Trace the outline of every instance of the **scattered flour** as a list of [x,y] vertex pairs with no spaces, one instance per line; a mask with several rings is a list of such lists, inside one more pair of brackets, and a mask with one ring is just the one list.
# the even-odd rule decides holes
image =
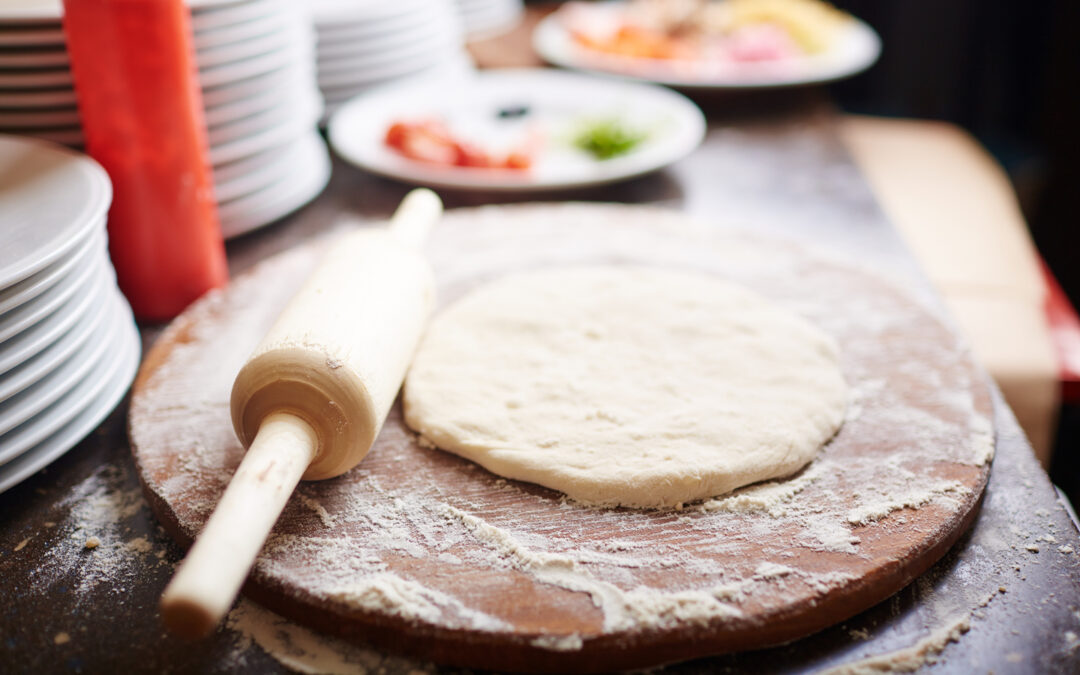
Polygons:
[[942,654],[949,643],[960,641],[960,637],[970,630],[970,616],[967,615],[954,619],[934,631],[910,647],[885,654],[866,658],[823,671],[818,675],[871,675],[877,673],[910,673],[937,662],[938,657]]
[[[654,212],[627,211],[616,238],[597,229],[592,208],[578,206],[546,210],[515,223],[515,234],[535,264],[570,264],[604,259],[717,271],[787,305],[839,339],[853,396],[844,428],[807,468],[790,478],[763,483],[681,509],[645,511],[586,508],[530,486],[496,479],[479,468],[420,444],[393,411],[371,453],[356,469],[334,480],[302,486],[255,566],[256,581],[300,589],[329,606],[367,609],[411,621],[490,632],[509,630],[512,619],[486,598],[504,589],[469,589],[461,579],[556,588],[590,629],[550,636],[549,650],[602,635],[697,624],[750,627],[752,619],[781,615],[787,603],[845,589],[879,565],[875,544],[885,532],[920,534],[919,511],[952,519],[972,508],[979,494],[964,485],[980,485],[993,454],[993,428],[972,392],[981,390],[964,347],[914,303],[868,279],[864,292],[852,294],[850,276],[809,261],[803,252],[735,236],[719,238]],[[179,342],[131,406],[132,435],[149,489],[169,504],[184,531],[198,532],[242,455],[228,416],[228,395],[237,369],[318,257],[318,250],[305,246],[266,262],[260,275],[238,278],[226,293],[216,291],[194,308],[184,341]],[[429,248],[445,303],[515,263],[506,253],[505,211],[496,209],[447,218],[431,236],[452,238],[455,245]],[[915,324],[926,340],[896,340]],[[824,573],[806,560],[826,560],[838,572]],[[746,541],[757,544],[755,556],[746,556]],[[575,247],[551,245],[571,239]]]
[[413,675],[435,673],[435,668],[430,664],[415,663],[399,657],[386,656],[375,651],[320,634],[299,626],[245,599],[241,600],[226,618],[226,625],[238,634],[239,639],[235,650],[238,657],[249,649],[253,643],[286,667],[300,673],[334,675],[376,675],[387,672],[406,673]]

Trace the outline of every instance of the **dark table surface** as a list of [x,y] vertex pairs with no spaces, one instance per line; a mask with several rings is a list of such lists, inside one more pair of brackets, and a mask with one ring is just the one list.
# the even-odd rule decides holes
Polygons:
[[[0,672],[282,672],[288,669],[241,632],[226,627],[199,644],[186,643],[164,634],[156,610],[157,599],[183,553],[157,525],[141,498],[125,431],[126,401],[87,439],[50,467],[0,496]],[[1080,672],[1080,545],[1075,527],[1010,412],[995,391],[997,452],[984,504],[972,530],[927,573],[888,600],[840,625],[786,646],[672,666],[674,672],[804,672],[888,654],[896,670],[905,657],[932,672]],[[836,137],[834,112],[811,90],[751,97],[715,97],[701,102],[711,117],[706,143],[691,156],[661,172],[610,187],[541,196],[545,200],[583,200],[654,204],[682,210],[717,227],[743,227],[800,240],[892,280],[934,311],[942,312],[939,300],[875,202],[872,193]],[[330,186],[314,203],[283,221],[229,243],[230,263],[234,276],[267,256],[341,224],[343,216],[366,222],[386,217],[409,188],[336,162]],[[400,672],[433,666],[369,656],[357,672]],[[448,207],[537,199],[443,192]],[[940,649],[947,629],[965,626],[968,630]],[[159,326],[144,326],[144,348],[161,332]],[[102,542],[95,550],[84,547],[91,535]]]

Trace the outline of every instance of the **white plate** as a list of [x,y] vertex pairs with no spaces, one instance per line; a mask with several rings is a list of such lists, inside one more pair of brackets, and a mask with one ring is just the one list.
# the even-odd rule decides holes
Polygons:
[[66,276],[31,302],[25,303],[0,317],[0,344],[18,335],[54,312],[76,294],[79,289],[88,284],[96,270],[100,267],[101,259],[97,256],[89,256],[83,258]]
[[[615,81],[557,71],[532,69],[487,71],[462,80],[422,81],[384,87],[345,104],[329,121],[329,137],[334,150],[351,163],[378,174],[421,185],[480,190],[546,190],[609,183],[651,172],[686,156],[701,143],[706,125],[701,111],[685,97],[661,87]],[[480,139],[483,146],[524,136],[527,125],[536,125],[547,139],[530,172],[434,166],[403,157],[383,143],[386,131],[394,121],[419,119],[439,117],[470,138]],[[569,138],[584,120],[615,118],[632,127],[648,129],[650,135],[628,154],[601,161],[572,147]],[[499,120],[496,112],[505,106],[529,106],[530,115],[517,120]]]
[[456,27],[459,23],[456,13],[440,4],[423,11],[416,11],[378,21],[350,21],[346,20],[324,23],[316,22],[315,26],[320,42],[339,43],[346,41],[377,41],[383,39],[400,39],[422,28],[434,19]]
[[450,0],[396,0],[392,2],[377,0],[311,0],[310,5],[312,15],[317,25],[324,24],[336,25],[346,23],[376,23],[400,17],[404,15],[413,15],[432,10],[439,5],[451,5]]
[[[533,33],[533,45],[538,54],[550,63],[563,67],[686,88],[727,89],[748,89],[792,86],[828,82],[855,75],[869,67],[878,59],[881,47],[880,38],[866,23],[853,18],[835,39],[833,47],[823,54],[782,61],[750,63],[740,62],[718,64],[714,67],[680,66],[664,60],[636,58],[601,53],[578,45],[562,22],[562,17],[555,13],[542,20]],[[611,1],[609,11],[618,12],[623,3]]]
[[291,69],[295,76],[287,79],[283,77],[281,82],[234,101],[211,107],[205,107],[205,120],[210,129],[235,122],[246,117],[263,113],[275,107],[285,105],[290,101],[298,97],[321,97],[315,85],[313,75],[303,76]]
[[285,25],[295,20],[295,13],[284,8],[244,22],[201,30],[193,32],[193,42],[196,50],[210,49],[221,46],[254,39],[278,31]]
[[72,328],[62,335],[54,342],[30,359],[9,371],[0,380],[0,401],[4,401],[36,382],[55,369],[91,337],[106,318],[107,312],[91,311],[83,314]]
[[1,0],[0,5],[0,24],[17,23],[49,23],[58,22],[62,15],[62,0]]
[[313,64],[294,62],[265,73],[215,87],[203,86],[202,95],[204,107],[210,108],[242,102],[251,97],[258,96],[272,90],[294,87],[297,81],[314,82]]
[[84,138],[81,129],[77,127],[70,128],[42,129],[18,129],[18,135],[29,140],[45,141],[54,144],[66,145],[73,147],[80,147],[84,145]]
[[[208,130],[208,136],[212,157],[220,159],[228,155],[231,142],[242,143],[248,138],[277,127],[289,125],[295,120],[308,120],[312,126],[322,112],[322,102],[318,95],[310,93],[301,94],[297,91],[294,97],[264,111],[227,124],[216,125]],[[250,153],[235,154],[236,158]]]
[[[198,50],[196,56],[200,70],[222,66],[228,64],[255,58],[263,55],[282,50],[288,50],[294,42],[299,39],[298,35],[307,32],[294,25],[284,25],[276,31],[249,39],[236,42]],[[306,40],[310,41],[315,40],[313,32]]]
[[97,311],[95,301],[99,299],[102,291],[99,284],[95,283],[78,290],[71,299],[51,315],[20,334],[0,345],[0,376],[37,355],[62,336],[87,312]]
[[[84,379],[94,366],[109,359],[105,356],[108,347],[112,346],[119,328],[115,322],[107,322],[102,331],[92,339],[87,340],[69,359],[28,388],[0,404],[0,447],[4,445],[3,435],[26,422],[62,397],[76,388]],[[0,463],[4,458],[0,456]]]
[[466,51],[462,50],[450,58],[438,64],[418,72],[389,80],[382,80],[366,85],[322,89],[325,106],[328,110],[332,107],[335,111],[345,104],[358,96],[367,94],[391,83],[403,86],[407,83],[416,82],[420,83],[457,80],[473,76],[477,69]]
[[263,190],[222,205],[219,210],[223,235],[227,238],[238,236],[272,223],[300,208],[318,196],[328,183],[331,171],[331,163],[325,148],[320,148],[315,161],[310,165]]
[[409,62],[429,63],[441,60],[464,47],[463,35],[442,31],[428,38],[409,41],[396,48],[367,54],[343,54],[317,57],[318,73],[320,77],[342,74],[347,75],[351,71],[363,75]]
[[211,145],[209,154],[212,164],[216,166],[238,160],[299,138],[304,132],[314,129],[322,113],[322,104],[319,99],[312,97],[293,102],[289,107],[274,111],[277,121],[265,127],[245,129],[251,133],[240,134],[238,128],[236,136],[227,141]]
[[317,44],[317,60],[321,62],[342,59],[367,58],[393,52],[415,50],[416,45],[438,40],[445,37],[455,39],[463,43],[464,38],[459,26],[444,21],[440,21],[435,16],[431,20],[405,30],[379,34],[375,37],[358,39],[350,36],[346,39],[333,39],[325,36],[320,32]]
[[0,25],[0,47],[30,47],[63,46],[65,42],[65,37],[60,25],[43,27],[34,26],[16,27],[10,24]]
[[122,314],[108,326],[117,332],[105,352],[105,356],[95,363],[86,376],[51,406],[23,424],[0,436],[0,473],[6,483],[12,469],[11,463],[25,453],[34,450],[34,446],[42,444],[64,427],[81,418],[83,413],[92,408],[100,413],[106,413],[114,408],[119,398],[117,394],[127,390],[138,361],[139,351],[138,334],[134,327],[121,312],[116,312],[115,306],[119,301],[112,298],[114,314]]
[[374,84],[399,79],[436,66],[456,56],[462,47],[452,44],[448,44],[439,50],[433,50],[428,53],[420,53],[411,58],[395,62],[352,71],[347,70],[332,70],[320,68],[318,76],[318,83],[321,90],[330,91],[337,89],[354,89],[360,87],[368,87]]
[[35,298],[61,280],[77,265],[92,255],[97,255],[105,246],[105,228],[103,224],[100,229],[92,232],[89,238],[80,244],[74,251],[27,278],[0,291],[0,322],[6,313]]
[[219,66],[200,69],[198,79],[203,90],[240,82],[281,69],[293,62],[302,62],[312,58],[313,51],[310,44],[310,40],[297,29],[294,41],[285,48],[278,49],[268,53]]
[[260,19],[290,9],[292,4],[290,0],[250,0],[227,6],[219,7],[192,8],[191,21],[193,33],[197,34],[205,31],[218,29]]
[[77,109],[72,108],[67,110],[54,110],[27,112],[20,112],[0,111],[0,128],[12,129],[27,128],[68,127],[79,126],[80,120]]
[[232,201],[265,189],[285,177],[317,169],[322,157],[326,155],[325,145],[317,132],[313,131],[295,141],[226,166],[224,171],[215,171],[215,195],[219,204],[224,206]]
[[69,65],[69,58],[66,51],[62,48],[56,49],[34,50],[4,52],[0,53],[0,68],[6,69],[13,68],[53,68]]
[[60,147],[20,137],[0,136],[0,226],[0,288],[4,288],[27,277],[62,257],[84,240],[90,230],[100,227],[112,196],[111,183],[103,168],[88,157]]
[[12,69],[0,71],[0,88],[11,90],[22,90],[47,89],[61,87],[70,87],[73,83],[71,72],[67,67],[47,70],[16,70]]
[[75,106],[76,100],[74,90],[70,88],[63,88],[54,90],[33,90],[11,91],[0,90],[0,108],[40,108],[61,107],[66,108]]
[[[140,349],[137,331],[126,305],[119,310],[126,335],[122,336],[117,353],[117,366],[101,390],[63,426],[0,468],[0,492],[7,490],[66,453],[104,420],[115,408],[129,388],[139,363]],[[124,304],[117,291],[114,303]]]

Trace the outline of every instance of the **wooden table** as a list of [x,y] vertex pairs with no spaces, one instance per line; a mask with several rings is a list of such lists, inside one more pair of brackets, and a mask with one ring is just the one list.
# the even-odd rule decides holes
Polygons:
[[[285,672],[283,665],[227,629],[195,647],[164,634],[156,614],[157,599],[182,553],[159,528],[140,499],[126,437],[124,405],[72,452],[30,480],[0,496],[0,672]],[[1009,410],[996,396],[997,453],[985,502],[974,528],[942,561],[902,592],[852,620],[787,646],[674,666],[672,672],[804,672],[915,647],[915,658],[937,660],[934,672],[1079,672],[1080,664],[1080,538]],[[543,196],[544,200],[588,200],[654,204],[684,210],[719,227],[744,227],[811,243],[891,280],[937,311],[941,303],[887,221],[837,137],[833,109],[820,104],[819,92],[805,90],[750,98],[716,97],[703,103],[711,116],[708,139],[696,153],[669,169],[616,186]],[[229,254],[233,275],[263,258],[335,226],[345,214],[366,221],[387,216],[409,187],[369,176],[338,161],[329,189],[312,205],[280,223],[230,243]],[[966,617],[971,629],[935,658],[925,639],[958,619]],[[449,207],[519,200],[510,196],[443,193]],[[99,520],[102,509],[123,515],[119,524]],[[144,327],[144,342],[149,345],[161,327]],[[102,540],[98,550],[84,548],[90,535]],[[100,490],[104,483],[120,489],[120,496]],[[103,568],[104,555],[123,562]]]

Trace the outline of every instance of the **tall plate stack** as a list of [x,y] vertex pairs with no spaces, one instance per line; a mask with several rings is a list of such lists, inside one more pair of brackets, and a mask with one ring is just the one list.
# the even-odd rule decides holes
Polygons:
[[[330,171],[329,156],[316,128],[324,108],[315,78],[314,35],[310,17],[299,3],[288,0],[190,0],[192,27],[207,122],[211,157],[223,231],[230,238],[281,218],[314,198],[325,187]],[[0,132],[32,136],[79,147],[83,141],[61,23],[61,0],[1,0],[0,5]]]
[[410,77],[431,77],[437,79],[459,76],[472,71],[472,63],[464,48],[464,34],[452,0],[396,0],[392,2],[377,0],[314,0],[311,6],[317,33],[318,82],[327,106],[327,117],[344,102],[377,86]]
[[0,491],[6,490],[62,455],[91,431],[115,408],[133,379],[140,357],[139,336],[129,307],[117,288],[106,245],[106,213],[111,202],[111,183],[99,165],[73,151],[39,140],[0,135],[0,205]]
[[479,40],[496,36],[508,32],[517,26],[522,20],[524,9],[523,0],[455,0],[468,40]]

